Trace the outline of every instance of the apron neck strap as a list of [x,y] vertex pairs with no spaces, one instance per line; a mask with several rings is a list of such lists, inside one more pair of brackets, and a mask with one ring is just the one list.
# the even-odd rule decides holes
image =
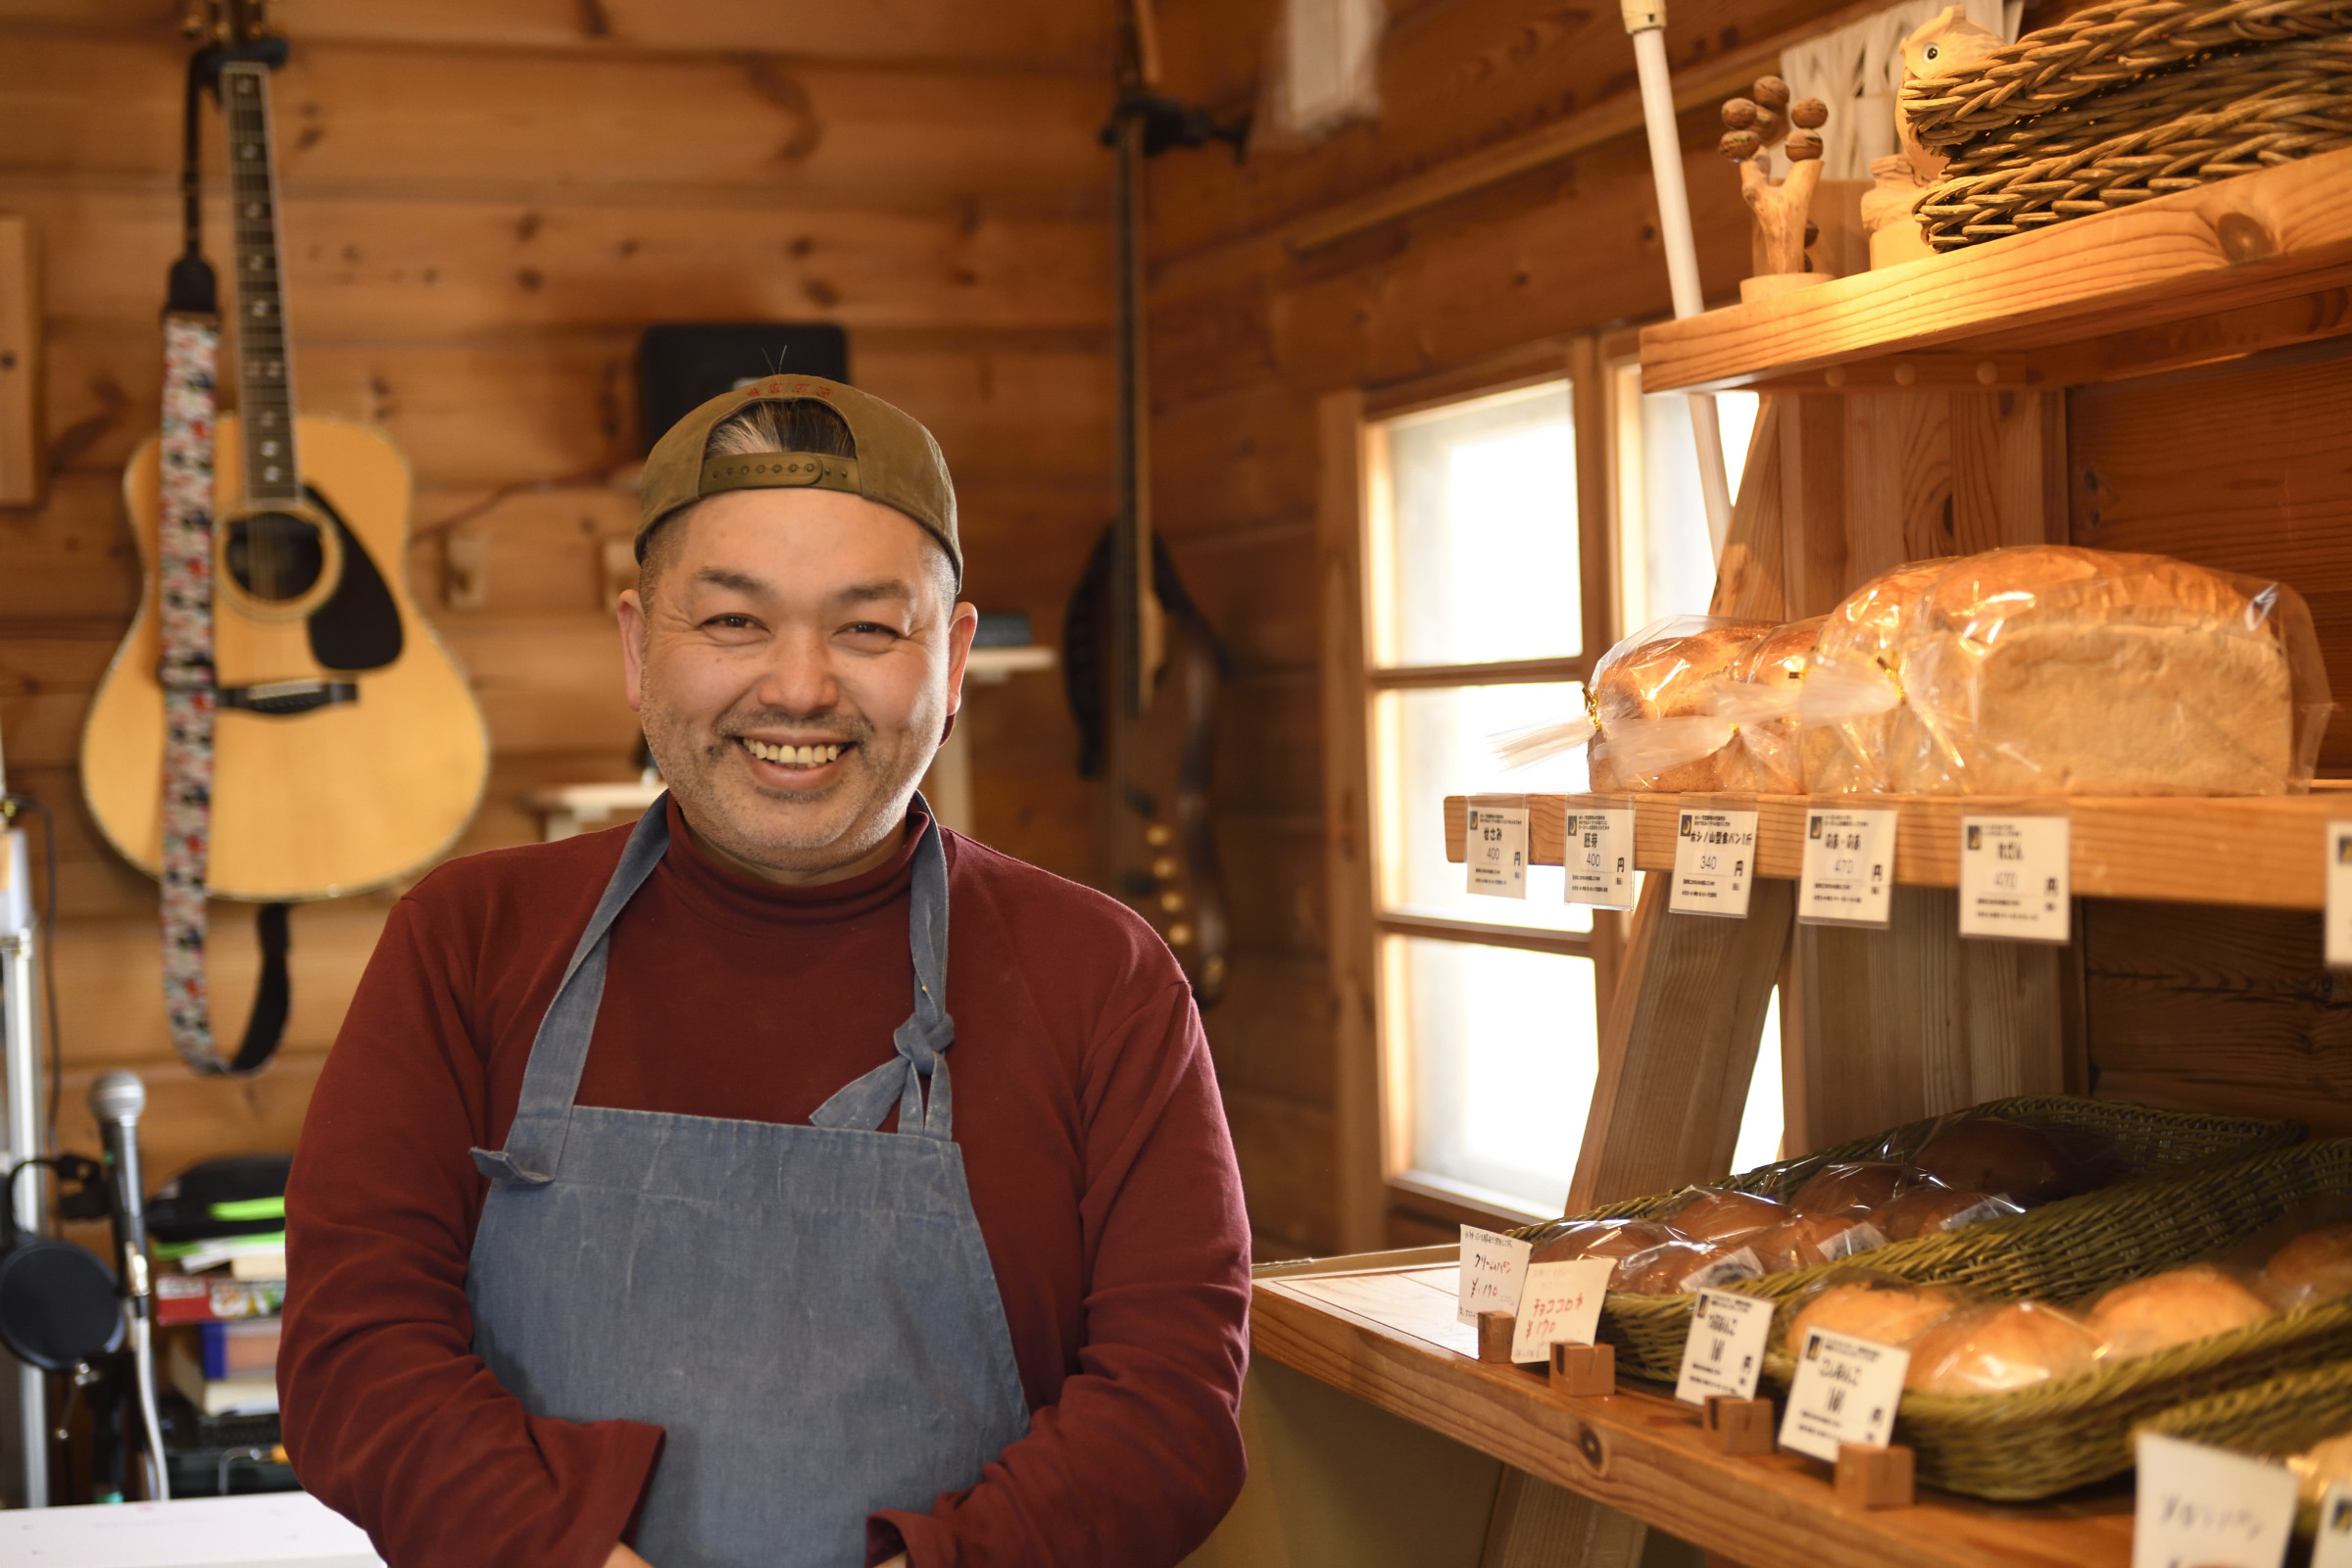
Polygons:
[[[612,925],[667,852],[667,793],[640,818],[583,934],[533,1041],[513,1124],[503,1151],[474,1150],[475,1163],[486,1175],[536,1184],[552,1180],[560,1162],[604,991]],[[944,841],[936,818],[918,792],[913,803],[927,819],[913,858],[909,925],[910,954],[914,972],[913,1012],[894,1033],[895,1058],[841,1089],[811,1116],[811,1126],[871,1131],[878,1129],[894,1104],[900,1108],[900,1131],[946,1141],[952,1137],[952,1095],[944,1054],[954,1039],[954,1022],[944,1009],[948,942],[948,891]]]
[[949,928],[948,877],[942,831],[935,815],[918,792],[913,803],[927,820],[913,857],[909,923],[910,954],[914,975],[912,1014],[893,1033],[896,1057],[841,1089],[810,1116],[812,1126],[869,1131],[878,1129],[894,1103],[899,1109],[899,1132],[948,1141],[952,1138],[952,1090],[945,1053],[954,1040],[954,1021],[944,1008]]
[[474,1151],[475,1163],[488,1175],[535,1182],[551,1181],[560,1161],[578,1086],[585,1064],[606,981],[611,926],[667,852],[667,795],[666,791],[641,816],[570,959],[557,993],[538,1028],[526,1065],[515,1115],[503,1152]]

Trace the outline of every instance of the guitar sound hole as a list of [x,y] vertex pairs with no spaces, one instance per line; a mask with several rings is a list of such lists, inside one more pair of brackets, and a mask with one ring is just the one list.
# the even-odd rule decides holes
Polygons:
[[324,552],[319,528],[303,518],[283,513],[258,513],[231,522],[225,552],[227,568],[244,592],[265,603],[279,603],[299,599],[318,582],[324,568]]

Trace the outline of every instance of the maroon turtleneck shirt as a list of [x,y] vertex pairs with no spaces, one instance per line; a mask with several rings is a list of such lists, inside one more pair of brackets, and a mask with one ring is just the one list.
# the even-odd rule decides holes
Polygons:
[[[1031,1428],[969,1490],[941,1495],[929,1512],[875,1515],[869,1561],[906,1547],[914,1565],[1173,1565],[1203,1539],[1237,1494],[1244,1469],[1236,1414],[1246,1356],[1249,1241],[1238,1175],[1200,1024],[1178,967],[1149,926],[1111,900],[948,833],[955,1128],[1031,1412]],[[465,1279],[486,1187],[467,1151],[504,1145],[534,1033],[625,842],[626,828],[464,858],[438,869],[396,905],[314,1096],[288,1189],[289,1288],[279,1369],[286,1444],[305,1487],[365,1527],[392,1568],[598,1568],[629,1525],[662,1450],[661,1429],[621,1420],[582,1424],[529,1415],[474,1355]],[[907,932],[912,846],[877,871],[822,887],[783,888],[723,871],[693,848],[672,804],[667,857],[614,924],[607,987],[577,1099],[582,1104],[801,1124],[839,1088],[888,1059],[912,993]],[[759,1334],[758,1302],[710,1302],[713,1336]],[[824,1420],[823,1411],[778,1411],[778,1420]]]

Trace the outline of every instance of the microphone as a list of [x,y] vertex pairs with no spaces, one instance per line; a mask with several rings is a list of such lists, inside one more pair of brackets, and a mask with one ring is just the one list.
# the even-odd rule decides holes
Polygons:
[[134,1312],[142,1318],[150,1314],[152,1295],[147,1262],[143,1196],[137,1142],[137,1123],[147,1101],[142,1081],[132,1072],[117,1071],[101,1075],[90,1088],[87,1104],[101,1132],[112,1186],[114,1227],[122,1264],[121,1276]]
[[147,1102],[143,1084],[135,1073],[117,1071],[101,1075],[90,1088],[87,1104],[100,1130],[112,1182],[114,1226],[128,1315],[137,1394],[146,1438],[149,1500],[169,1500],[170,1489],[156,1397],[152,1331],[152,1299],[136,1125]]

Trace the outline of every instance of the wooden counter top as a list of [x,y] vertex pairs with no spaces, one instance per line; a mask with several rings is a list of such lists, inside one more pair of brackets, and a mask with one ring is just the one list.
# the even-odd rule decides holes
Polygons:
[[1988,1504],[1925,1490],[1913,1508],[1866,1512],[1838,1502],[1828,1467],[1790,1453],[1737,1459],[1713,1450],[1698,1430],[1697,1411],[1645,1385],[1627,1383],[1615,1396],[1580,1399],[1554,1395],[1538,1369],[1488,1365],[1440,1341],[1467,1344],[1470,1331],[1452,1322],[1451,1266],[1396,1265],[1370,1256],[1262,1271],[1252,1297],[1252,1351],[1531,1473],[1636,1517],[1749,1568],[1882,1568],[1894,1563],[1949,1568],[2125,1568],[2131,1558],[2132,1499],[2128,1490],[2103,1491],[2088,1500],[2027,1507]]

